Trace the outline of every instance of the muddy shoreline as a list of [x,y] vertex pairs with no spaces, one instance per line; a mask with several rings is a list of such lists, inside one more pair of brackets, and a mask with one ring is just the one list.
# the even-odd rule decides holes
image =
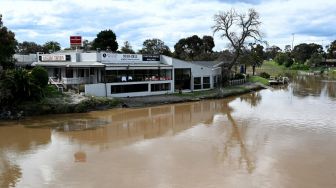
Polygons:
[[157,95],[153,96],[136,97],[124,98],[120,98],[121,103],[121,107],[138,108],[168,104],[188,102],[192,102],[197,101],[211,99],[220,99],[228,97],[235,96],[267,88],[261,84],[253,83],[244,83],[246,84],[236,86],[232,86],[221,89],[216,89],[207,91],[189,92],[178,94]]
[[[235,96],[267,88],[261,84],[255,83],[246,83],[242,85],[231,86],[220,89],[216,89],[203,91],[187,92],[180,94],[170,94],[140,97],[120,98],[116,98],[108,99],[110,98],[87,97],[83,97],[75,103],[67,101],[63,98],[59,99],[48,99],[48,102],[36,103],[29,103],[13,109],[0,112],[0,120],[18,120],[28,116],[33,116],[55,114],[84,113],[84,112],[106,110],[116,108],[138,108],[168,104],[191,102],[209,99],[220,99],[232,96]],[[73,96],[69,97],[73,99]]]

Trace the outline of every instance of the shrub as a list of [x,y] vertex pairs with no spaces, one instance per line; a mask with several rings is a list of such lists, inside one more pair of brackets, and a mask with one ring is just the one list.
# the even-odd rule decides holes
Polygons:
[[293,61],[290,57],[285,63],[285,67],[287,67],[288,69],[288,67],[292,66],[293,62]]
[[268,79],[270,78],[270,74],[266,73],[267,72],[262,72],[262,74],[261,72],[259,76],[263,78]]
[[36,85],[40,86],[41,88],[45,88],[48,84],[48,79],[49,81],[48,74],[48,73],[46,69],[42,67],[38,66],[36,67],[34,67],[31,72],[31,76]]
[[238,74],[235,74],[234,79],[244,79],[245,77],[245,75],[240,73],[236,73]]
[[291,68],[293,70],[309,70],[309,66],[302,64],[301,64],[296,63],[292,65]]

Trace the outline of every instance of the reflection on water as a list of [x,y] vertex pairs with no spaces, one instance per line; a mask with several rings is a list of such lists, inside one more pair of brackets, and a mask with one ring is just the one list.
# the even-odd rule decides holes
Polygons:
[[331,80],[327,78],[314,76],[301,76],[299,75],[294,77],[293,78],[294,85],[293,90],[293,94],[296,96],[304,97],[309,96],[319,96],[326,97],[326,96],[332,99],[336,99],[336,84],[335,80]]
[[[297,76],[288,87],[279,87],[272,90],[265,90],[223,100],[214,100],[137,109],[118,109],[80,114],[57,115],[34,117],[18,122],[2,122],[0,128],[0,187],[16,186],[21,187],[112,187],[203,187],[335,187],[336,151],[334,145],[336,141],[335,112],[335,82],[322,78]],[[31,129],[26,127],[41,127]]]

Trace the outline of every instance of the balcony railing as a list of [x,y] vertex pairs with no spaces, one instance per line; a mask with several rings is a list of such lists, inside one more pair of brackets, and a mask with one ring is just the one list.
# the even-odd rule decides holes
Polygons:
[[72,84],[88,84],[93,83],[93,77],[82,77],[72,78],[68,78],[62,77],[62,83],[67,85]]

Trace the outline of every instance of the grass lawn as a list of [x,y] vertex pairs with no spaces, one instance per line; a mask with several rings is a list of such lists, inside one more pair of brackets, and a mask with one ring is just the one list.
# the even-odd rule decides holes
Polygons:
[[259,76],[252,76],[249,78],[249,82],[255,83],[259,83],[258,82],[265,85],[269,85],[269,81],[266,79]]
[[[261,67],[256,67],[256,75],[258,75],[263,72],[265,72],[271,75],[276,77],[280,75],[289,74],[287,73],[291,74],[296,72],[296,70],[290,70],[290,69],[285,67],[285,66],[278,65],[275,61],[264,61]],[[252,73],[252,68],[248,68],[248,71],[251,75]]]

